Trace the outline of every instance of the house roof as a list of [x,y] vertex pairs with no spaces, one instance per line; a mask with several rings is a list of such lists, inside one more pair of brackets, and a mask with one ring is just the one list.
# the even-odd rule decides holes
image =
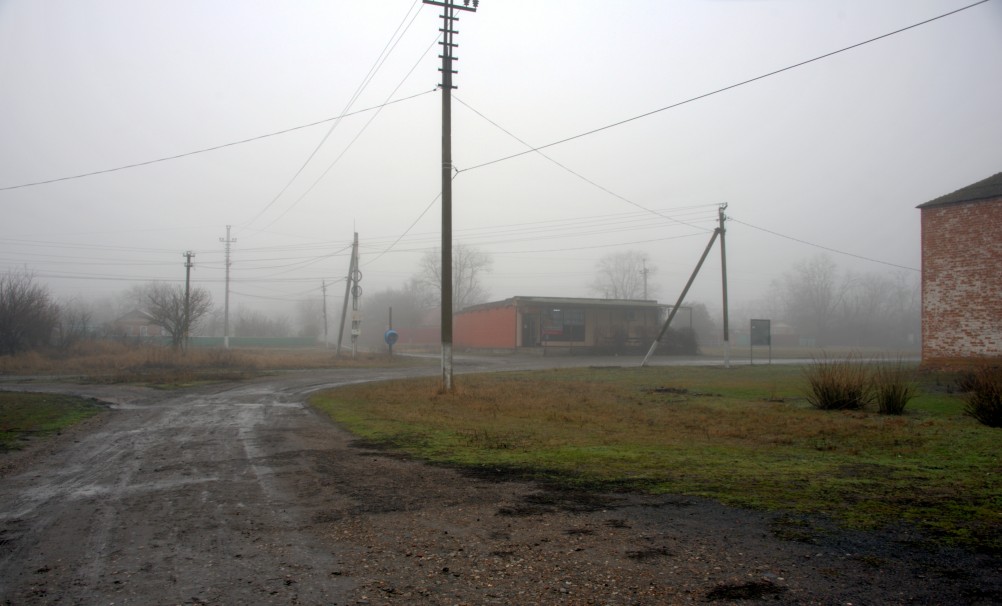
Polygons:
[[920,205],[916,207],[921,209],[951,204],[969,202],[995,198],[1002,198],[1002,171],[990,177]]
[[571,307],[575,306],[580,307],[633,308],[657,308],[666,307],[655,300],[611,299],[588,298],[552,297],[517,296],[504,300],[486,303],[465,308],[462,312],[500,307],[506,307],[522,305],[539,305],[557,307],[562,306]]
[[153,317],[148,312],[138,309],[134,309],[129,312],[119,317],[114,321],[117,323],[127,323],[131,322],[134,323],[139,322],[148,323],[152,321]]

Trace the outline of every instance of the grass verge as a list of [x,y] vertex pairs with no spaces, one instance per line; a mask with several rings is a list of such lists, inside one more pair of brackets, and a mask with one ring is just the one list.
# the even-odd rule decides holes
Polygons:
[[97,414],[106,408],[92,400],[71,396],[51,394],[9,392],[0,392],[0,452],[20,449],[31,438],[56,433]]
[[353,359],[349,353],[338,357],[333,350],[322,348],[285,349],[263,348],[193,348],[184,354],[165,346],[139,345],[105,341],[80,342],[67,350],[33,351],[11,356],[0,356],[0,376],[38,376],[73,375],[73,379],[99,383],[135,383],[165,388],[179,387],[206,382],[243,380],[277,371],[312,369],[402,366],[432,364],[434,360],[403,356],[390,357],[384,354],[362,353]]
[[708,497],[739,506],[828,515],[849,527],[867,529],[903,523],[918,526],[937,542],[961,544],[995,553],[1002,553],[1002,489],[998,430],[982,426],[964,416],[961,397],[934,388],[935,377],[926,377],[906,415],[888,416],[869,411],[820,411],[806,401],[807,386],[800,366],[755,366],[729,369],[684,367],[571,369],[458,377],[455,394],[438,394],[438,378],[345,387],[315,395],[310,402],[363,439],[430,461],[479,469],[511,470],[571,486],[607,489],[621,488]]

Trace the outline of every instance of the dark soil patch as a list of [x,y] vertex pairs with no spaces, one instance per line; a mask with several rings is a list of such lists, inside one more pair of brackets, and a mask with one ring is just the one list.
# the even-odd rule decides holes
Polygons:
[[782,593],[786,589],[775,584],[769,581],[753,581],[737,584],[722,584],[717,586],[707,593],[706,598],[707,601],[742,600],[759,600],[769,596],[773,596]]
[[672,557],[672,554],[667,547],[661,547],[638,550],[627,551],[626,555],[630,559],[640,561],[658,558],[667,558]]

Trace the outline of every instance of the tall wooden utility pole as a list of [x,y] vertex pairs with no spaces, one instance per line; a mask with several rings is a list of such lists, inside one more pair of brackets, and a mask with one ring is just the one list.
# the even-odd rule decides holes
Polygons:
[[187,351],[190,325],[190,273],[193,266],[192,258],[196,254],[190,250],[181,254],[186,258],[185,265],[186,270],[185,289],[185,296],[183,310],[183,332],[182,351]]
[[452,83],[452,75],[457,72],[452,69],[453,49],[457,47],[453,42],[454,35],[458,33],[454,25],[458,20],[456,10],[476,12],[480,0],[464,0],[461,6],[454,0],[423,0],[424,4],[436,5],[443,8],[442,18],[443,22],[441,47],[442,71],[442,165],[441,169],[442,191],[441,278],[441,328],[443,389],[448,392],[453,390],[453,353],[452,248],[452,175],[453,169],[451,149],[451,92],[454,87]]
[[231,225],[226,225],[226,239],[220,238],[221,242],[225,243],[225,283],[224,306],[224,348],[229,349],[229,306],[230,284],[230,269],[231,263],[230,259],[231,245],[238,240],[230,238]]

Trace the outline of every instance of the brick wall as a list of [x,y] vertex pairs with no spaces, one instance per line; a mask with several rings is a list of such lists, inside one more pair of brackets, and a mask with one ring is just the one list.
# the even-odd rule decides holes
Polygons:
[[1002,358],[1002,197],[994,199],[929,207],[921,209],[922,252],[922,364],[983,358]]
[[512,349],[516,348],[516,335],[518,330],[515,305],[499,307],[492,307],[462,312],[454,317],[454,345],[459,348]]

